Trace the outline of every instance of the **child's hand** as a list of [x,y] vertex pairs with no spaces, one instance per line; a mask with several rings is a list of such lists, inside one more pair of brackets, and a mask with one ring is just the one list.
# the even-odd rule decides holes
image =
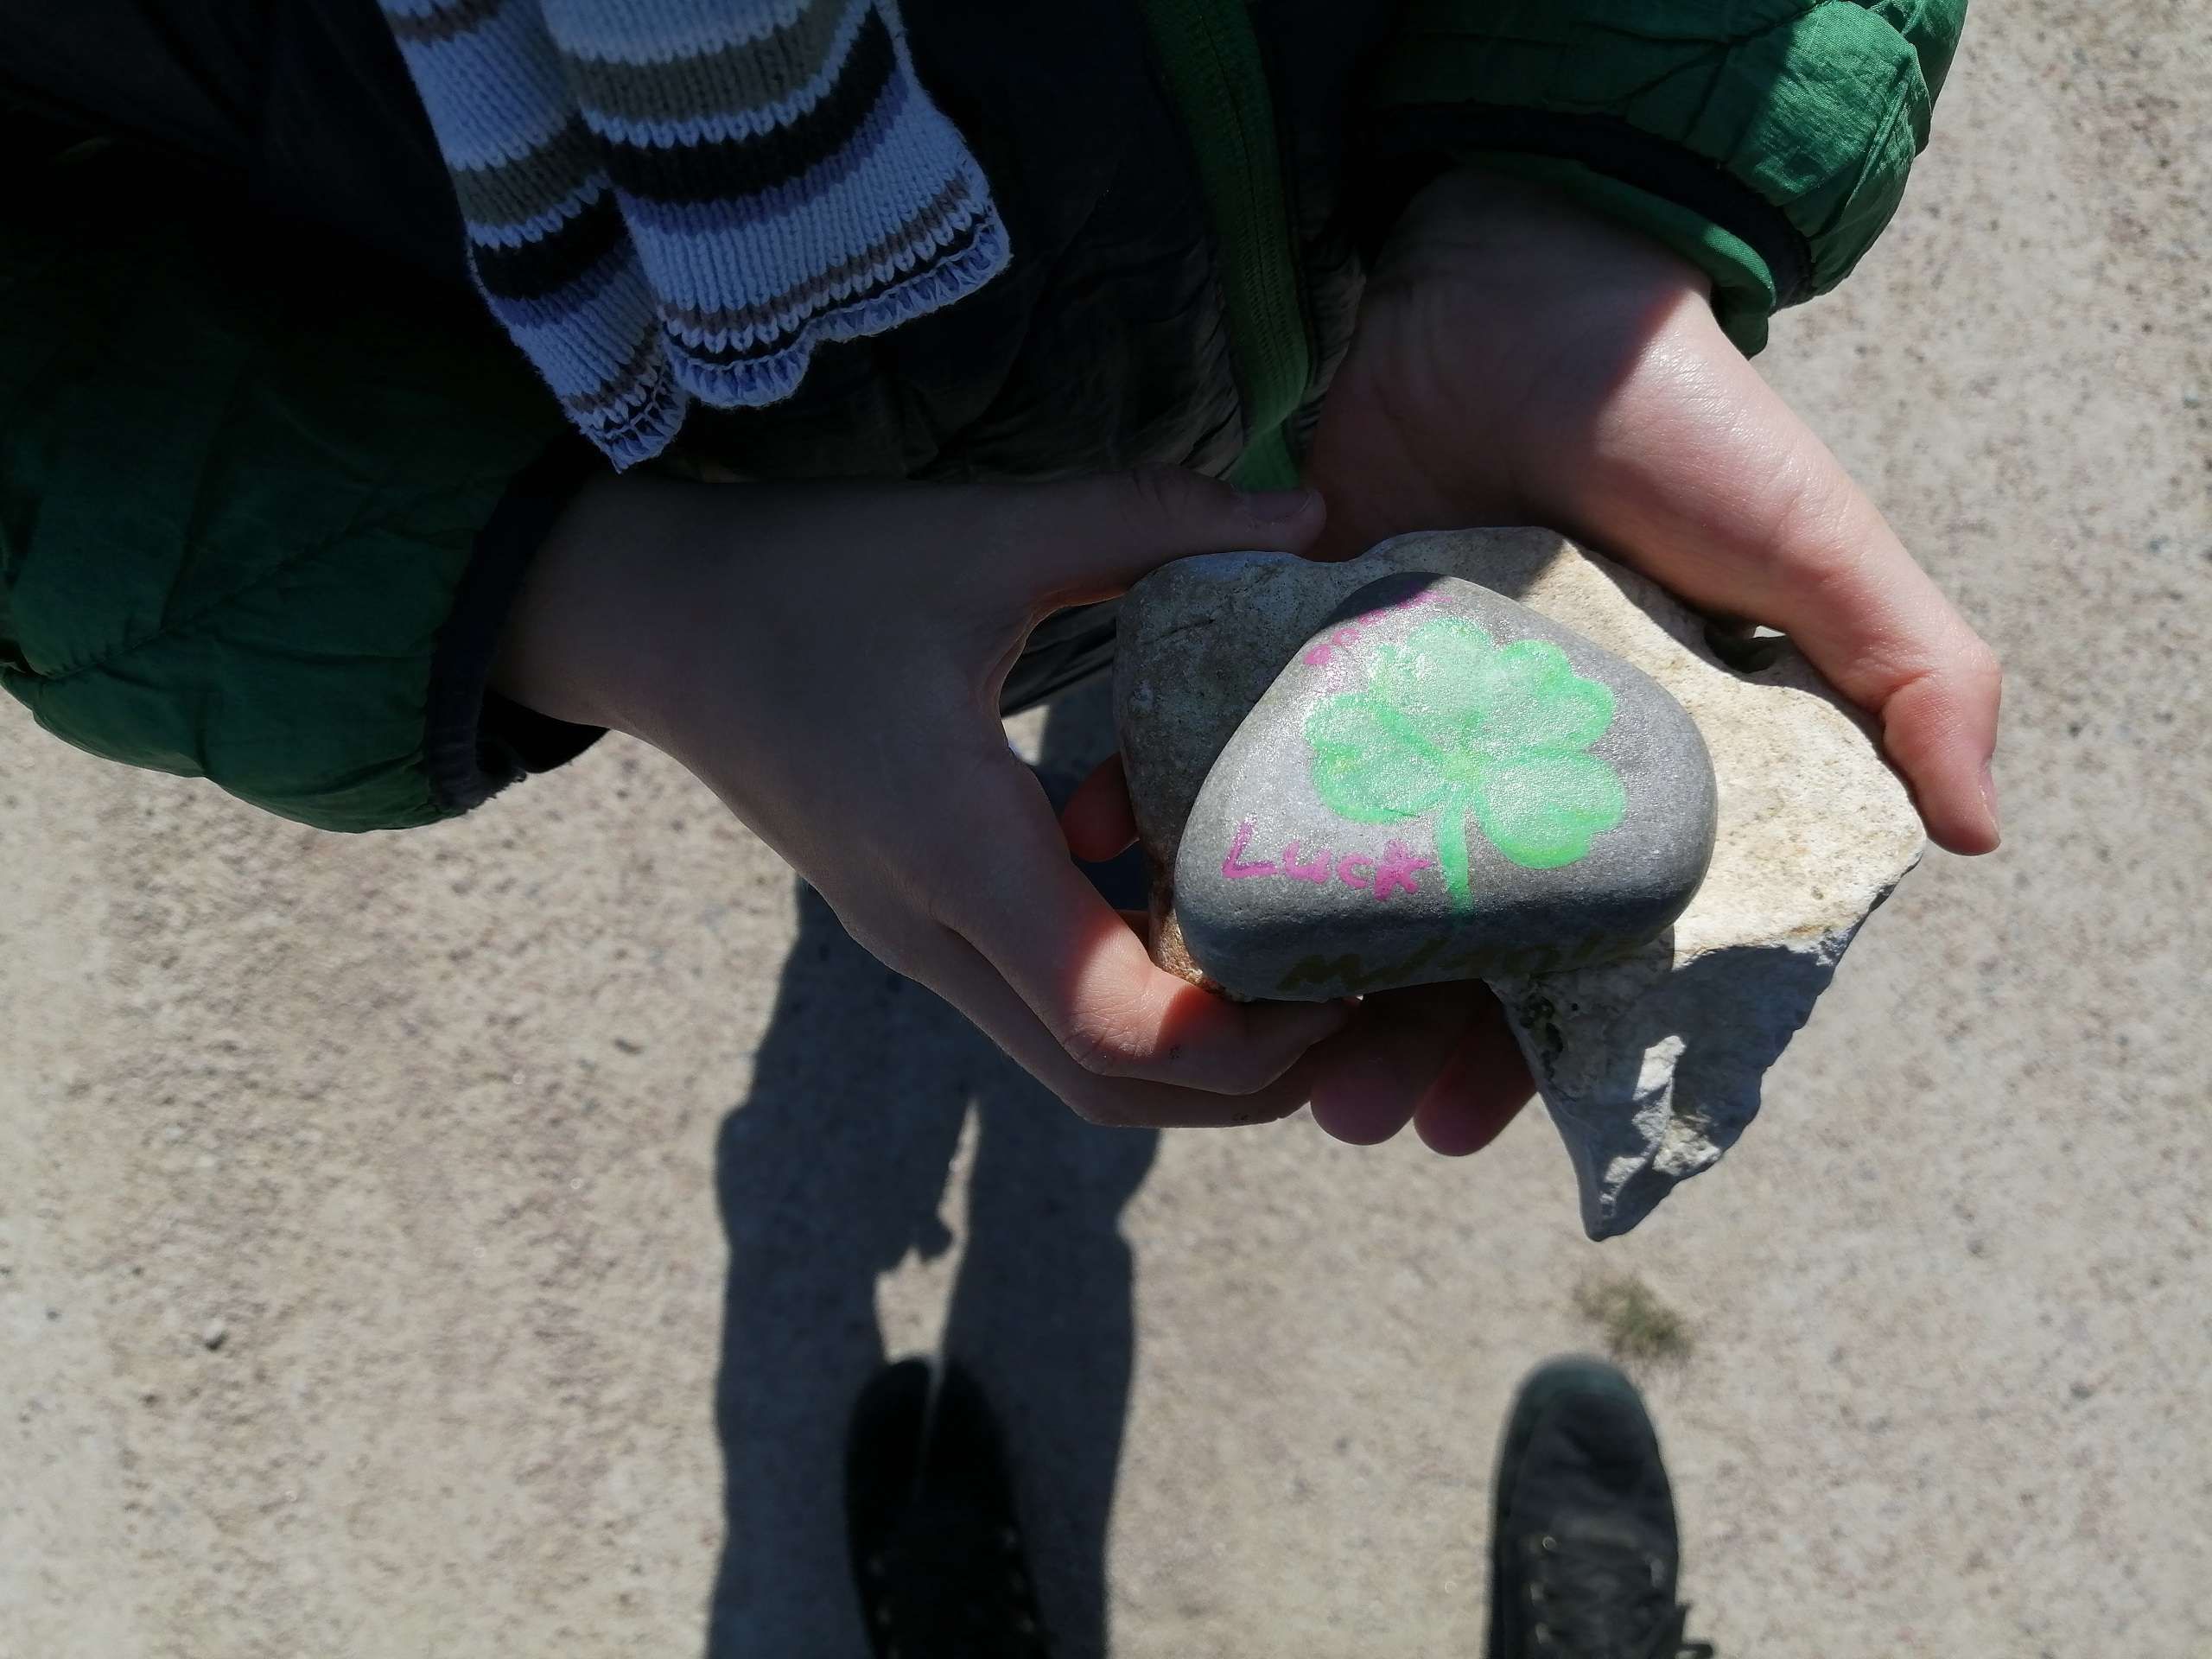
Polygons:
[[[1909,783],[1933,839],[1957,853],[1988,852],[1999,837],[1990,766],[1998,722],[1999,671],[1992,653],[1940,594],[1840,466],[1726,340],[1710,313],[1704,276],[1661,246],[1539,191],[1465,170],[1431,185],[1404,214],[1364,297],[1357,340],[1326,400],[1307,471],[1330,503],[1324,553],[1347,556],[1399,531],[1486,524],[1539,524],[1569,531],[1648,573],[1696,606],[1785,630],[1833,682],[1879,721],[1887,754]],[[1393,1071],[1325,1073],[1316,1084],[1315,1117],[1345,1139],[1376,1140],[1414,1120],[1429,1143],[1455,1151],[1482,1144],[1528,1096],[1530,1084],[1488,994],[1462,986],[1370,998],[1360,1018],[1402,1020]]]
[[1357,340],[1326,400],[1308,472],[1330,504],[1325,553],[1349,556],[1402,531],[1503,523],[1546,524],[1580,536],[1710,612],[1782,628],[1839,688],[1879,720],[1887,753],[1910,786],[1932,838],[1955,853],[1992,851],[1999,836],[1989,766],[1996,738],[1999,677],[1994,657],[1930,582],[1833,456],[1727,341],[1709,311],[1704,276],[1656,243],[1577,210],[1560,198],[1469,170],[1447,175],[1417,197],[1396,229],[1364,297]]
[[1132,926],[1099,898],[1073,864],[1044,791],[1007,747],[997,713],[999,688],[1033,623],[1054,607],[1111,595],[1168,558],[1209,550],[1306,548],[1322,527],[1321,503],[1308,493],[1250,498],[1188,474],[1161,470],[1039,486],[709,486],[634,476],[593,486],[570,507],[539,554],[505,637],[494,682],[505,695],[550,715],[632,732],[677,758],[819,890],[861,944],[951,1001],[1084,1117],[1116,1124],[1227,1124],[1281,1117],[1306,1100],[1311,1046],[1346,1024],[1341,1005],[1232,1005],[1155,968]]

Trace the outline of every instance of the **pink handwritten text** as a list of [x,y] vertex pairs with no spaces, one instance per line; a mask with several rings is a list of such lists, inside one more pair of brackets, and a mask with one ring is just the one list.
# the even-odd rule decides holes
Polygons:
[[1370,893],[1377,901],[1386,899],[1401,888],[1410,894],[1420,892],[1418,872],[1435,867],[1434,858],[1416,854],[1393,838],[1378,856],[1348,851],[1340,856],[1326,847],[1308,853],[1300,841],[1292,840],[1273,861],[1249,860],[1246,855],[1255,826],[1251,820],[1241,822],[1220,869],[1224,879],[1234,880],[1280,877],[1325,885],[1332,876],[1344,886]]
[[1431,590],[1422,589],[1404,599],[1356,616],[1332,631],[1326,637],[1313,643],[1302,653],[1301,660],[1310,666],[1327,666],[1339,651],[1347,651],[1366,632],[1392,614],[1443,602],[1440,597]]

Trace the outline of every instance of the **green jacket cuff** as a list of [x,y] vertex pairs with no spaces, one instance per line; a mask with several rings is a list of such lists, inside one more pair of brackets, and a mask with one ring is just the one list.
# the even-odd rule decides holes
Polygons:
[[1849,274],[1889,221],[1901,197],[1962,27],[1967,0],[1756,0],[1721,9],[1699,0],[1410,0],[1368,88],[1373,142],[1386,162],[1424,155],[1539,178],[1643,230],[1696,262],[1713,278],[1716,307],[1732,339],[1750,351],[1764,338],[1764,315],[1828,290]]
[[208,779],[237,797],[297,822],[342,831],[414,826],[465,811],[508,780],[576,753],[595,734],[531,716],[488,691],[499,632],[534,550],[571,484],[598,464],[534,460],[567,428],[552,402],[465,293],[425,294],[419,281],[295,226],[274,226],[238,206],[220,181],[118,145],[27,166],[0,247],[0,682],[48,730],[86,751],[138,766]]
[[1456,158],[1491,170],[1553,187],[1583,206],[1645,233],[1703,270],[1711,283],[1713,310],[1728,338],[1747,356],[1755,355],[1767,345],[1770,318],[1780,302],[1770,262],[1752,244],[1719,223],[1671,198],[1630,184],[1577,162],[1516,152],[1471,151]]
[[605,731],[554,720],[501,696],[489,684],[501,634],[533,558],[561,512],[585,480],[605,472],[607,462],[573,431],[556,441],[510,484],[478,536],[438,636],[429,671],[422,769],[433,803],[442,816],[467,812],[524,776],[553,769],[583,753]]

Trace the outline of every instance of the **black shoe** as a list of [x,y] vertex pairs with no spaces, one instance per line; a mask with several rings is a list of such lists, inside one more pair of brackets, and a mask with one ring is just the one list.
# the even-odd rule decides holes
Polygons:
[[1633,1385],[1617,1369],[1595,1359],[1567,1358],[1546,1363],[1523,1384],[1502,1444],[1493,1522],[1490,1659],[1713,1659],[1713,1649],[1683,1637],[1688,1608],[1676,1603],[1679,1550],[1675,1513],[1655,1431]]
[[846,1500],[849,1554],[875,1659],[1043,1659],[1047,1653],[1015,1524],[1012,1492],[994,1419],[979,1388],[960,1369],[948,1364],[934,1375],[929,1363],[916,1358],[887,1367],[869,1383],[855,1408],[847,1447]]

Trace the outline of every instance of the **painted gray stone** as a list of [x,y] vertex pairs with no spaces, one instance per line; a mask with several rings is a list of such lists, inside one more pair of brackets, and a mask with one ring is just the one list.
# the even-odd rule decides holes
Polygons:
[[1139,583],[1122,601],[1116,680],[1116,721],[1138,831],[1154,871],[1152,950],[1163,967],[1203,982],[1184,945],[1173,880],[1186,819],[1215,762],[1292,653],[1353,592],[1389,572],[1450,573],[1505,594],[1633,664],[1675,696],[1700,727],[1719,782],[1719,822],[1710,867],[1690,906],[1662,937],[1624,958],[1538,973],[1499,972],[1488,977],[1573,1163],[1586,1229],[1594,1239],[1628,1232],[1684,1180],[1715,1166],[1758,1114],[1769,1073],[1808,1017],[1862,924],[1921,855],[1917,814],[1864,721],[1788,642],[1776,642],[1754,659],[1714,651],[1702,620],[1646,577],[1539,528],[1494,528],[1406,535],[1341,564],[1262,553],[1206,556],[1173,562]]
[[1712,765],[1696,727],[1678,702],[1644,674],[1576,633],[1478,584],[1448,576],[1399,573],[1358,588],[1299,648],[1239,726],[1205,778],[1181,835],[1173,883],[1184,948],[1208,979],[1239,997],[1318,1000],[1440,981],[1541,972],[1621,957],[1660,935],[1690,901],[1710,858],[1718,810]]

